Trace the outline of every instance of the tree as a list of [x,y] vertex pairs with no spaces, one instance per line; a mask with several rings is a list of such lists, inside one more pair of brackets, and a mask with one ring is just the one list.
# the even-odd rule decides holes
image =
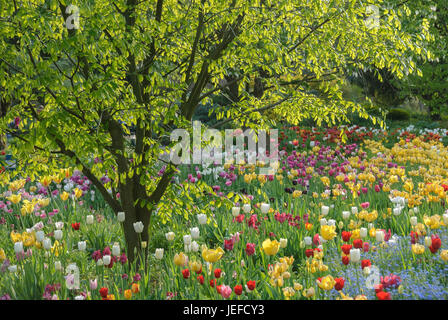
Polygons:
[[[343,99],[340,88],[344,80],[343,71],[346,66],[387,68],[397,75],[411,68],[409,57],[421,50],[422,41],[400,30],[400,19],[393,8],[373,28],[366,24],[366,6],[370,4],[381,6],[382,1],[313,0],[305,1],[279,0],[275,1],[159,0],[155,2],[130,0],[108,1],[79,0],[70,5],[67,1],[37,0],[22,2],[12,0],[1,5],[0,66],[0,87],[2,106],[1,131],[15,137],[14,156],[19,159],[18,172],[31,175],[44,170],[50,171],[64,163],[76,166],[89,178],[115,213],[125,212],[124,232],[130,262],[142,250],[140,240],[146,241],[152,214],[165,203],[177,201],[174,185],[170,183],[176,171],[176,165],[167,163],[162,171],[160,156],[170,146],[165,146],[164,139],[175,128],[190,128],[192,118],[199,104],[210,102],[215,95],[227,92],[230,103],[218,108],[218,127],[230,122],[253,128],[263,128],[272,123],[267,111],[293,123],[308,117],[320,122],[348,121],[347,115],[354,112],[368,118],[363,106]],[[132,226],[137,221],[143,222],[144,229],[140,239]],[[46,157],[48,161],[44,164],[29,159],[34,154]],[[135,144],[129,144],[130,126],[135,127]],[[7,124],[20,116],[20,125],[11,129]],[[111,180],[105,187],[100,179],[106,173]]]

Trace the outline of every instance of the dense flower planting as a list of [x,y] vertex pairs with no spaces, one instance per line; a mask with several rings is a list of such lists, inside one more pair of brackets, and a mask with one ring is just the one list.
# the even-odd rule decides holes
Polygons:
[[[172,183],[184,188],[202,182],[212,186],[213,192],[196,200],[180,194],[178,202],[196,201],[188,215],[174,213],[167,219],[154,219],[149,243],[142,244],[150,250],[146,269],[128,263],[121,226],[126,217],[112,213],[86,177],[76,170],[69,168],[35,179],[2,173],[2,191],[0,202],[0,299],[80,299],[341,299],[448,299],[448,213],[446,209],[448,185],[448,148],[443,143],[448,133],[442,129],[417,130],[412,127],[393,131],[385,131],[354,126],[344,128],[344,134],[337,128],[322,129],[294,127],[282,129],[280,133],[280,159],[276,173],[269,175],[259,175],[257,170],[266,164],[228,163],[221,166],[182,168]],[[138,223],[133,225],[137,233],[144,229]],[[200,208],[205,200],[209,209]],[[101,179],[106,186],[108,177]]]

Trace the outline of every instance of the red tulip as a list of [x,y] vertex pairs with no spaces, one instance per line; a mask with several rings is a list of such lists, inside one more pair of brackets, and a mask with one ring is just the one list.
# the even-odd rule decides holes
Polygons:
[[351,236],[351,232],[346,231],[342,231],[342,238],[344,242],[348,242],[350,240]]
[[334,287],[337,291],[339,291],[343,289],[345,281],[344,278],[340,277],[342,278],[335,278],[336,283]]
[[184,279],[188,279],[190,277],[190,273],[189,269],[184,269],[183,271],[182,269],[182,274],[184,278]]
[[370,267],[371,265],[371,263],[369,259],[364,259],[366,260],[362,260],[361,263],[362,269],[364,269],[366,267]]
[[355,239],[353,242],[353,244],[354,248],[361,249],[363,244],[363,241],[360,239]]
[[197,278],[197,279],[202,286],[204,283],[204,276],[203,275],[199,275]]
[[254,290],[256,286],[256,282],[253,280],[251,280],[247,282],[247,286],[249,290],[253,291]]
[[344,265],[348,265],[350,261],[350,260],[349,256],[346,256],[342,257],[342,262]]
[[237,285],[234,287],[234,291],[236,295],[241,295],[242,293],[242,285]]
[[380,300],[391,300],[391,294],[388,292],[380,291],[382,292],[378,292],[376,295],[379,301]]
[[218,268],[214,270],[214,275],[216,278],[220,278],[221,276],[221,271],[222,273],[221,269]]
[[341,249],[343,253],[347,255],[349,254],[351,249],[352,249],[352,245],[346,244],[342,246],[341,245]]

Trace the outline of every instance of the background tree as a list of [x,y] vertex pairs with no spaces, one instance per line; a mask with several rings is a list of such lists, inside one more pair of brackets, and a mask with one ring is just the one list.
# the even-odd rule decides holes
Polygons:
[[[161,171],[160,155],[169,148],[163,142],[173,128],[188,128],[199,104],[212,101],[214,96],[227,91],[230,103],[217,107],[218,127],[230,122],[253,128],[263,128],[272,124],[272,116],[266,116],[266,111],[294,124],[305,118],[313,118],[318,123],[325,122],[348,121],[348,114],[355,112],[368,119],[363,105],[344,100],[340,88],[344,81],[343,71],[347,66],[385,68],[400,77],[406,72],[417,71],[412,57],[425,52],[424,41],[400,29],[400,9],[387,9],[376,27],[370,28],[365,22],[367,5],[376,4],[383,12],[382,1],[332,0],[278,1],[160,0],[155,2],[130,0],[106,1],[81,0],[70,2],[79,8],[79,29],[73,27],[74,10],[68,1],[41,0],[23,1],[3,1],[0,10],[0,90],[2,94],[1,131],[15,137],[12,147],[15,158],[20,159],[17,170],[23,175],[52,170],[64,164],[76,166],[90,179],[114,212],[125,211],[124,233],[130,262],[141,249],[141,239],[146,242],[152,214],[170,211],[170,203],[176,203],[176,189],[171,182],[177,168],[169,163]],[[143,221],[144,229],[140,239],[132,225],[138,221]],[[29,159],[34,154],[46,157],[48,161],[44,163]],[[430,37],[427,24],[417,30],[420,35]],[[135,127],[135,144],[129,143],[130,127]],[[12,128],[7,124],[20,116],[20,126]],[[104,186],[100,179],[105,173],[112,181]]]

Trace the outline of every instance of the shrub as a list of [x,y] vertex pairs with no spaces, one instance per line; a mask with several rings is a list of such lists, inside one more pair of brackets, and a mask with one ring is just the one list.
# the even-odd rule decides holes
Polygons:
[[410,118],[410,113],[407,111],[402,109],[396,108],[394,108],[389,111],[387,115],[387,119],[392,120],[409,120]]

